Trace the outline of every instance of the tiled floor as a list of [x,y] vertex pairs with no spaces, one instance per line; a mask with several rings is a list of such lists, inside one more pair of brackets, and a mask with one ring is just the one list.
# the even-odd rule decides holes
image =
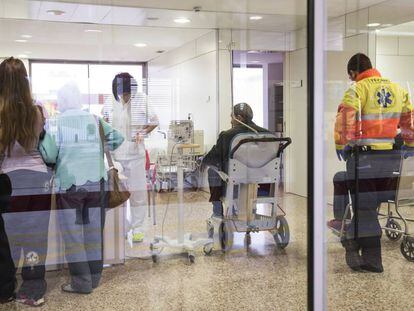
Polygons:
[[[277,250],[271,235],[267,233],[253,234],[250,249],[245,248],[243,235],[236,235],[233,250],[228,254],[223,254],[216,249],[211,256],[205,257],[200,250],[197,254],[195,264],[189,265],[186,256],[178,255],[166,250],[161,254],[159,263],[153,264],[149,256],[148,244],[154,232],[161,233],[160,225],[154,228],[149,224],[147,241],[127,251],[130,256],[139,257],[127,261],[125,265],[116,266],[105,269],[101,286],[91,294],[84,296],[62,293],[59,286],[66,280],[66,271],[48,273],[48,285],[47,304],[38,310],[238,310],[306,310],[306,292],[307,286],[306,261],[306,199],[287,194],[283,199],[282,204],[286,210],[290,228],[291,242],[285,251]],[[357,273],[348,269],[344,261],[344,251],[334,236],[327,232],[328,267],[327,276],[329,289],[327,294],[329,310],[410,310],[414,308],[414,264],[404,260],[399,251],[399,243],[392,243],[383,238],[383,257],[385,272],[381,274]],[[196,236],[205,236],[205,219],[212,213],[204,193],[194,194],[186,193],[186,201],[194,202],[186,205],[186,231],[190,231]],[[164,228],[165,234],[175,234],[176,208],[172,197],[166,219]],[[167,193],[159,199],[157,210],[158,219],[160,224],[164,213]],[[19,310],[28,308],[16,304],[0,305],[0,310]]]

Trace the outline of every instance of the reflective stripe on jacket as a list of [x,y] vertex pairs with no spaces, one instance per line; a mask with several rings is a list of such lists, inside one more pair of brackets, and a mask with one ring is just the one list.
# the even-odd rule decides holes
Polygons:
[[392,82],[388,79],[382,78],[380,73],[375,69],[370,69],[360,74],[357,78],[357,82],[346,91],[337,113],[335,127],[335,132],[334,136],[337,149],[341,149],[346,145],[366,145],[378,150],[387,150],[392,149],[392,145],[397,132],[398,127],[400,127],[405,144],[414,148],[414,114],[412,105],[407,91],[397,84]]

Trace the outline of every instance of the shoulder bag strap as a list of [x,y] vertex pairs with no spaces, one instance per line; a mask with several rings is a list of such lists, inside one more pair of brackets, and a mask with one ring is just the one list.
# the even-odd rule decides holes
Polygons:
[[106,156],[108,163],[110,169],[114,167],[114,163],[113,162],[112,157],[109,151],[105,149],[105,137],[104,130],[102,124],[98,117],[99,130],[101,142],[103,152]]

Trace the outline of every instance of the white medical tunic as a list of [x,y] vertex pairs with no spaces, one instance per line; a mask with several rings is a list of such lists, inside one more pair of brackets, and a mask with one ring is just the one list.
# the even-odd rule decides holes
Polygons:
[[143,139],[140,144],[135,143],[136,135],[148,125],[158,125],[158,118],[147,105],[146,95],[143,93],[139,93],[132,97],[130,101],[126,104],[113,100],[112,122],[112,126],[120,132],[125,139],[124,143],[114,152],[115,159],[119,161],[131,160],[139,158],[145,158],[145,147]]

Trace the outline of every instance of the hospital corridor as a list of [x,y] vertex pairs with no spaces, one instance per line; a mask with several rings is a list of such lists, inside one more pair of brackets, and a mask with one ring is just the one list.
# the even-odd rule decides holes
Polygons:
[[0,0],[0,311],[23,310],[158,310],[162,311],[227,310],[414,310],[414,4],[409,0],[15,0]]

